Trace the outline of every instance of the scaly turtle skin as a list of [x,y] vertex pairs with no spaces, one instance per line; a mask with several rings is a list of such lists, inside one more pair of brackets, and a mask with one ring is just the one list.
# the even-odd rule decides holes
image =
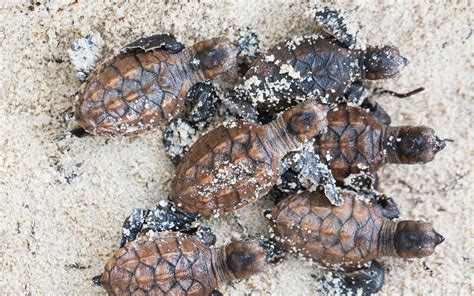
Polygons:
[[182,159],[176,170],[169,199],[188,213],[206,216],[235,210],[255,201],[267,193],[276,182],[278,175],[280,160],[291,151],[301,149],[304,142],[313,137],[326,127],[326,107],[316,104],[312,99],[307,101],[285,112],[275,121],[263,126],[242,122],[238,122],[235,127],[220,126],[199,139]]
[[189,48],[185,49],[170,35],[157,35],[142,39],[128,45],[122,53],[107,61],[93,71],[87,78],[78,91],[76,103],[75,116],[80,126],[89,133],[108,137],[118,135],[129,135],[138,133],[157,126],[161,123],[170,121],[182,112],[184,108],[186,95],[193,85],[206,80],[214,78],[227,71],[236,64],[237,49],[230,41],[220,38],[213,39],[200,42]]
[[341,106],[328,112],[328,131],[317,136],[314,143],[314,152],[319,155],[322,162],[328,165],[336,181],[343,184],[345,178],[352,174],[363,172],[371,174],[376,172],[379,168],[388,163],[405,164],[425,163],[433,160],[436,154],[446,146],[445,142],[436,136],[433,129],[423,126],[398,126],[394,127],[383,124],[374,116],[363,109],[356,107]]
[[275,234],[281,238],[285,247],[299,252],[306,257],[327,265],[342,267],[347,270],[355,269],[359,265],[368,263],[381,256],[391,256],[405,258],[424,257],[432,254],[436,246],[445,239],[434,230],[432,224],[419,221],[392,221],[384,217],[378,203],[367,203],[358,199],[354,192],[345,190],[340,193],[344,199],[344,205],[336,207],[331,205],[322,193],[305,191],[299,194],[295,194],[280,202],[272,212]]
[[[324,103],[336,103],[342,97],[346,96],[349,100],[359,104],[358,100],[363,91],[362,80],[384,79],[396,76],[407,63],[406,59],[400,55],[398,49],[390,46],[378,47],[369,47],[365,50],[356,50],[351,48],[355,43],[355,36],[347,39],[348,34],[342,36],[338,33],[346,30],[345,25],[341,23],[342,18],[332,11],[327,10],[316,13],[315,18],[326,32],[333,36],[296,37],[292,40],[279,43],[255,60],[245,75],[245,83],[240,91],[242,99],[251,103],[257,110],[261,118],[272,118],[272,115],[281,111],[310,96],[320,99]],[[330,27],[340,21],[337,28]],[[351,87],[354,83],[360,87]]]
[[209,248],[194,237],[176,232],[164,232],[141,237],[134,241],[130,242],[115,252],[106,264],[105,269],[97,282],[111,295],[208,295],[216,289],[219,284],[239,279],[246,279],[253,275],[266,269],[268,265],[267,260],[268,251],[262,243],[255,241],[238,241],[219,248]]

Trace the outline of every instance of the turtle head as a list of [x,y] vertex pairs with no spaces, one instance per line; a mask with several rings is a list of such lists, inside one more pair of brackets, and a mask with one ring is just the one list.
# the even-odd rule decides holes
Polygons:
[[328,109],[326,106],[319,104],[313,99],[309,99],[289,109],[282,114],[283,124],[286,128],[287,133],[291,135],[291,137],[296,137],[299,142],[304,142],[311,139],[319,133],[327,128],[328,123],[327,118],[327,113]]
[[246,241],[235,241],[225,246],[225,265],[228,269],[227,272],[230,272],[235,279],[247,279],[255,274],[263,271],[268,267],[267,258],[267,252],[258,241],[252,240]]
[[385,46],[380,48],[378,47],[369,47],[365,53],[364,59],[365,75],[367,79],[373,80],[390,78],[398,75],[403,68],[408,65],[408,60],[402,56],[397,48],[390,46]]
[[420,221],[400,221],[397,226],[394,236],[394,245],[398,256],[404,258],[419,258],[428,256],[433,254],[436,246],[440,244],[445,240],[444,237],[435,231],[431,223]]
[[396,128],[399,131],[392,141],[392,145],[396,154],[397,163],[405,164],[426,163],[432,161],[437,153],[445,148],[446,142],[435,135],[434,130],[428,127],[422,126],[405,126]]
[[206,79],[212,79],[228,71],[236,64],[238,51],[235,45],[227,39],[223,38],[215,38],[208,40],[202,41],[194,45],[195,53],[195,59],[191,62],[198,64]]

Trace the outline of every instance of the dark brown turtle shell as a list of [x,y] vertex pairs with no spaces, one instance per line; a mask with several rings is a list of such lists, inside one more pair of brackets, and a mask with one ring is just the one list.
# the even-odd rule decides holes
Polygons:
[[175,232],[165,232],[161,233],[154,233],[150,236],[143,236],[134,241],[128,243],[114,253],[107,263],[99,281],[101,286],[111,295],[208,295],[222,283],[238,279],[245,279],[256,273],[263,271],[267,268],[267,252],[258,241],[236,241],[220,248],[210,249],[193,236],[183,234]]
[[267,193],[277,181],[280,160],[289,152],[301,148],[304,142],[319,133],[326,125],[325,115],[328,110],[311,99],[285,112],[276,120],[266,125],[261,126],[240,121],[234,126],[220,126],[199,139],[185,155],[178,166],[173,180],[169,199],[189,213],[207,216],[235,210],[255,201]]
[[249,94],[247,98],[257,109],[262,114],[274,113],[279,112],[292,105],[299,98],[303,99],[310,95],[319,98],[324,102],[332,102],[343,95],[348,85],[357,80],[363,78],[360,51],[350,50],[340,45],[337,41],[321,37],[310,37],[297,39],[280,43],[273,47],[265,54],[256,59],[245,75],[246,83],[246,90]]
[[[341,184],[351,174],[356,174],[362,172],[373,173],[383,166],[388,163],[397,163],[401,164],[420,163],[431,161],[437,153],[444,148],[444,141],[436,137],[433,129],[422,126],[412,127],[407,126],[393,127],[383,124],[376,117],[362,108],[344,106],[328,111],[328,131],[315,137],[314,150],[319,155],[322,162],[327,164],[336,180]],[[408,150],[414,150],[411,156]]]
[[274,221],[274,230],[277,236],[281,238],[287,249],[294,249],[306,257],[328,265],[340,265],[351,267],[370,262],[380,256],[394,256],[407,258],[428,256],[434,252],[434,248],[445,239],[433,230],[432,224],[419,221],[392,221],[384,217],[379,204],[360,200],[354,192],[345,190],[340,193],[345,203],[341,206],[332,206],[322,193],[305,191],[283,200],[273,209],[272,214]]
[[[186,95],[192,86],[207,79],[212,79],[224,72],[234,65],[237,52],[235,46],[225,39],[214,39],[200,42],[191,47],[177,53],[168,53],[164,51],[157,50],[146,52],[136,47],[107,61],[93,71],[81,86],[76,97],[75,117],[80,125],[89,133],[107,136],[136,134],[146,129],[152,128],[177,116],[183,109]],[[219,57],[229,57],[210,65],[205,65],[200,60],[200,55],[211,47],[220,47],[226,54]]]
[[364,171],[371,173],[375,172],[382,166],[387,163],[387,158],[383,155],[384,145],[383,145],[387,132],[387,126],[380,123],[375,116],[373,116],[361,108],[353,107],[341,106],[328,112],[328,131],[316,137],[314,144],[315,152],[319,154],[321,161],[327,164],[336,180],[342,183],[350,174],[354,174]]

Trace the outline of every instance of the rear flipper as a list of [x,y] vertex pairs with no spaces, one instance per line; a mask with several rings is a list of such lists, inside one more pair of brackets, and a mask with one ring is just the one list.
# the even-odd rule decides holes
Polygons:
[[400,213],[396,204],[392,198],[383,194],[379,192],[375,189],[377,179],[376,175],[371,176],[365,173],[361,173],[357,174],[353,174],[348,177],[343,181],[347,189],[357,192],[360,197],[370,200],[376,207],[380,212],[382,216],[389,219],[393,219],[398,218]]
[[191,146],[197,139],[199,135],[199,131],[206,127],[211,120],[217,108],[218,101],[218,97],[212,84],[203,82],[205,83],[199,83],[193,86],[188,93],[186,99],[186,108],[183,117],[172,121],[164,132],[163,140],[165,149],[174,165],[178,164],[182,156],[188,151]]
[[196,233],[197,228],[192,225],[200,216],[195,214],[190,214],[175,206],[171,203],[166,201],[161,201],[153,210],[141,209],[134,209],[130,215],[125,220],[122,229],[122,238],[120,246],[122,247],[127,243],[134,240],[141,235],[145,234],[150,231],[154,232],[173,231],[179,231],[191,234]]
[[319,279],[319,283],[322,284],[322,291],[328,294],[355,295],[371,295],[380,291],[384,283],[384,269],[382,265],[376,261],[372,261],[369,265],[352,271],[344,272],[334,272]]
[[336,182],[333,177],[331,172],[328,167],[319,160],[319,157],[312,152],[305,150],[294,152],[288,154],[281,163],[280,168],[281,175],[290,168],[294,171],[299,173],[301,177],[304,181],[308,180],[311,186],[304,186],[310,190],[314,187],[321,186],[323,189],[326,196],[332,205],[341,205],[343,202],[336,186]]

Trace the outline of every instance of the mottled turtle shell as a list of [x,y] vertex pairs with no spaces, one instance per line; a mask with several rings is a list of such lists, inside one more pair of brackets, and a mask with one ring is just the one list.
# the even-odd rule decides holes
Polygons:
[[106,264],[105,269],[100,278],[101,286],[111,295],[166,295],[209,295],[217,286],[217,280],[212,269],[211,256],[211,250],[192,236],[176,233],[167,232],[163,233],[157,233],[150,237],[145,236],[129,243],[115,252]]
[[[191,74],[191,66],[188,60],[188,55],[186,51],[176,54],[168,54],[160,51],[146,52],[137,51],[121,54],[104,63],[93,72],[82,85],[79,90],[75,113],[78,122],[88,133],[109,136],[119,134],[126,135],[139,132],[155,126],[176,116],[183,108],[185,96],[196,80]],[[183,71],[186,67],[189,71]]]
[[264,127],[240,122],[234,127],[220,126],[199,139],[181,161],[176,170],[176,174],[173,180],[169,199],[188,212],[209,216],[219,213],[232,211],[253,202],[266,194],[276,181],[278,173],[278,166],[281,156],[267,142],[269,130]]
[[336,41],[325,38],[313,37],[309,38],[302,38],[280,43],[273,47],[265,54],[259,57],[251,66],[245,75],[246,81],[246,87],[249,87],[247,99],[254,105],[261,114],[276,113],[296,103],[297,97],[305,98],[311,94],[325,102],[333,102],[339,97],[343,95],[348,85],[359,78],[361,66],[359,59],[360,52],[344,48]]
[[378,256],[378,245],[379,233],[382,227],[383,220],[378,209],[371,204],[358,200],[355,193],[348,191],[342,191],[341,196],[345,203],[341,206],[332,206],[322,193],[305,191],[294,195],[280,202],[273,210],[272,214],[275,221],[274,230],[277,235],[284,239],[284,244],[288,249],[295,248],[304,256],[323,263],[332,265],[339,264],[350,266],[370,262]]
[[178,52],[171,53],[165,50],[155,49],[151,51],[142,50],[139,46],[133,46],[117,56],[110,59],[93,71],[79,89],[76,102],[75,116],[79,124],[89,133],[107,136],[135,134],[171,120],[183,111],[186,95],[192,86],[207,79],[212,79],[227,71],[235,64],[237,51],[234,45],[226,39],[219,38],[198,42],[193,46]]
[[341,106],[328,112],[328,127],[327,132],[317,136],[314,145],[315,152],[319,154],[321,160],[328,165],[336,181],[341,183],[351,174],[356,174],[365,171],[371,173],[376,171],[387,162],[383,154],[383,143],[387,126],[380,123],[376,117],[357,107]]

